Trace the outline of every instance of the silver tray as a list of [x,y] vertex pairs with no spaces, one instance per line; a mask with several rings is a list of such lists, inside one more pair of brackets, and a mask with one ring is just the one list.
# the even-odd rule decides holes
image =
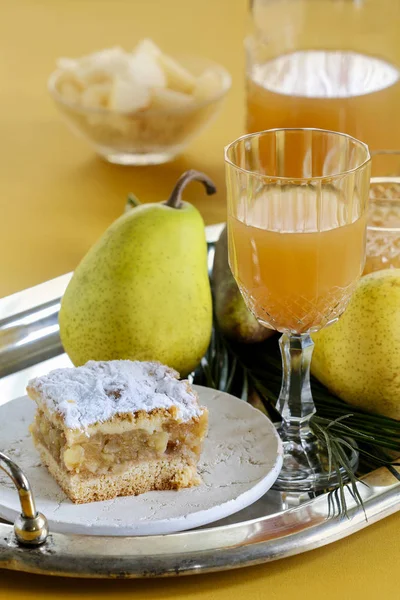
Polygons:
[[[270,491],[256,503],[230,517],[206,527],[183,533],[159,536],[117,538],[49,533],[42,529],[41,545],[33,546],[35,535],[26,536],[26,531],[34,523],[35,507],[29,486],[15,465],[12,475],[22,498],[22,516],[14,525],[0,521],[0,568],[44,574],[94,578],[127,578],[173,576],[224,570],[262,563],[297,554],[325,545],[352,534],[395,512],[400,509],[400,470],[393,466],[380,468],[366,475],[358,485],[364,504],[364,510],[357,505],[351,495],[347,492],[348,517],[337,517],[330,513],[327,493],[314,498],[309,495],[291,495]],[[24,394],[27,380],[51,369],[69,364],[59,338],[57,321],[60,299],[72,275],[68,274],[0,300],[0,405]],[[213,243],[217,238],[222,226],[207,227],[211,265],[213,257]],[[0,457],[0,468],[11,467]]]

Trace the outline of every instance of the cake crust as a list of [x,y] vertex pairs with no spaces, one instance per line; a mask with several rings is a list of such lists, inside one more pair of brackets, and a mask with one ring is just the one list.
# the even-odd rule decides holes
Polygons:
[[167,411],[178,420],[185,422],[201,415],[203,411],[198,402],[197,394],[186,380],[180,380],[177,372],[157,362],[120,360],[113,361],[91,361],[80,367],[57,369],[44,376],[29,381],[27,388],[28,395],[47,413],[48,417],[67,429],[77,429],[87,431],[90,426],[96,426],[100,423],[110,422],[119,417],[125,418],[129,415],[138,415],[162,410]]
[[183,460],[179,458],[168,458],[150,462],[140,465],[133,465],[123,473],[110,475],[103,475],[85,479],[76,474],[71,476],[61,468],[46,448],[42,444],[35,442],[36,447],[40,455],[41,460],[57,483],[65,493],[74,503],[78,504],[109,500],[122,496],[137,495],[151,491],[170,490],[177,490],[196,486],[201,483],[201,479],[197,472],[196,465],[189,465]]

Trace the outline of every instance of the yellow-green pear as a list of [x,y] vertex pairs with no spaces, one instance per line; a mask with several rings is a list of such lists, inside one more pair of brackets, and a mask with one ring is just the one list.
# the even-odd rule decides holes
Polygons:
[[205,185],[208,194],[215,193],[215,186],[207,176],[196,171],[188,171],[179,180],[168,202],[139,205],[123,215],[112,224],[79,264],[63,296],[59,318],[61,340],[74,365],[81,365],[90,360],[130,359],[135,360],[157,360],[175,369],[183,375],[190,373],[199,363],[209,344],[212,325],[212,301],[207,266],[207,248],[204,225],[201,215],[195,207],[181,200],[181,192],[189,181],[198,180]]
[[261,325],[246,306],[245,302],[231,271],[228,260],[228,241],[227,228],[225,227],[220,236],[215,248],[215,252],[212,275],[212,280],[214,296],[214,307],[215,315],[219,328],[226,337],[235,341],[245,343],[253,343],[260,342],[274,335],[275,331],[267,328]]
[[400,268],[375,272],[361,278],[346,310],[338,322],[312,335],[315,345],[312,362],[312,372],[329,390],[348,403],[400,420]]

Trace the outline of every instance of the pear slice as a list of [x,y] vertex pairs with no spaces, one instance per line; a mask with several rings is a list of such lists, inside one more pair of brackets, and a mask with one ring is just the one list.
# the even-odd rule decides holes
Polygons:
[[81,100],[81,92],[78,86],[73,83],[75,82],[69,81],[65,81],[59,85],[59,91],[65,101],[72,104],[79,104]]
[[192,94],[196,86],[196,78],[191,73],[172,58],[161,53],[158,57],[158,61],[166,76],[168,89],[169,89],[188,94]]
[[79,65],[79,61],[75,59],[65,58],[61,57],[56,61],[57,68],[65,72],[72,72],[76,71]]
[[148,43],[141,43],[129,58],[128,74],[133,73],[136,78],[140,80],[142,84],[150,88],[156,87],[161,88],[166,87],[166,76],[158,61],[156,53]]
[[82,92],[81,98],[81,102],[82,106],[89,108],[104,108],[108,106],[111,91],[111,87],[112,87],[110,83],[104,83],[100,84],[95,84],[88,87]]
[[79,59],[76,71],[76,77],[82,81],[85,86],[106,82],[111,80],[114,76],[118,76],[122,77],[126,76],[128,61],[126,54],[121,48],[115,47],[85,56]]
[[90,74],[91,71],[101,71],[105,72],[111,76],[123,73],[126,69],[127,59],[126,52],[120,47],[113,47],[96,52],[82,57],[78,62],[78,67],[79,67],[85,70]]
[[153,41],[149,39],[144,39],[138,46],[135,52],[150,54],[156,58],[166,77],[167,87],[172,90],[188,94],[191,94],[195,88],[196,84],[196,79],[193,74],[183,67],[173,58],[163,53]]
[[139,53],[140,54],[142,53],[150,55],[154,57],[158,57],[162,52],[160,48],[149,38],[145,38],[140,42],[138,44],[133,51],[133,54]]
[[154,108],[167,110],[170,109],[177,110],[191,107],[193,104],[193,96],[188,94],[169,89],[163,89],[162,88],[153,90],[151,106]]
[[150,100],[150,90],[140,82],[136,80],[132,77],[128,80],[117,76],[114,80],[110,95],[109,104],[109,108],[122,112],[131,113],[148,107]]
[[211,69],[207,69],[198,77],[196,82],[196,86],[194,90],[193,95],[196,101],[205,101],[216,97],[221,90],[221,78],[215,70]]

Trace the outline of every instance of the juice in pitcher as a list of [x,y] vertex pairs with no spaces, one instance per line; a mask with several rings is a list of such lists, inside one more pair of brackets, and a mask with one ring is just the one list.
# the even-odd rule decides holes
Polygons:
[[396,66],[379,58],[351,51],[325,50],[302,50],[278,56],[263,63],[249,65],[247,76],[247,130],[253,132],[282,127],[314,127],[347,133],[367,143],[371,149],[395,149],[400,147],[400,73]]
[[[305,128],[314,127],[347,133],[368,144],[370,150],[400,150],[400,46],[399,42],[400,0],[251,0],[251,34],[246,39],[247,73],[247,128],[249,133],[274,128]],[[373,166],[375,175],[384,175]]]

